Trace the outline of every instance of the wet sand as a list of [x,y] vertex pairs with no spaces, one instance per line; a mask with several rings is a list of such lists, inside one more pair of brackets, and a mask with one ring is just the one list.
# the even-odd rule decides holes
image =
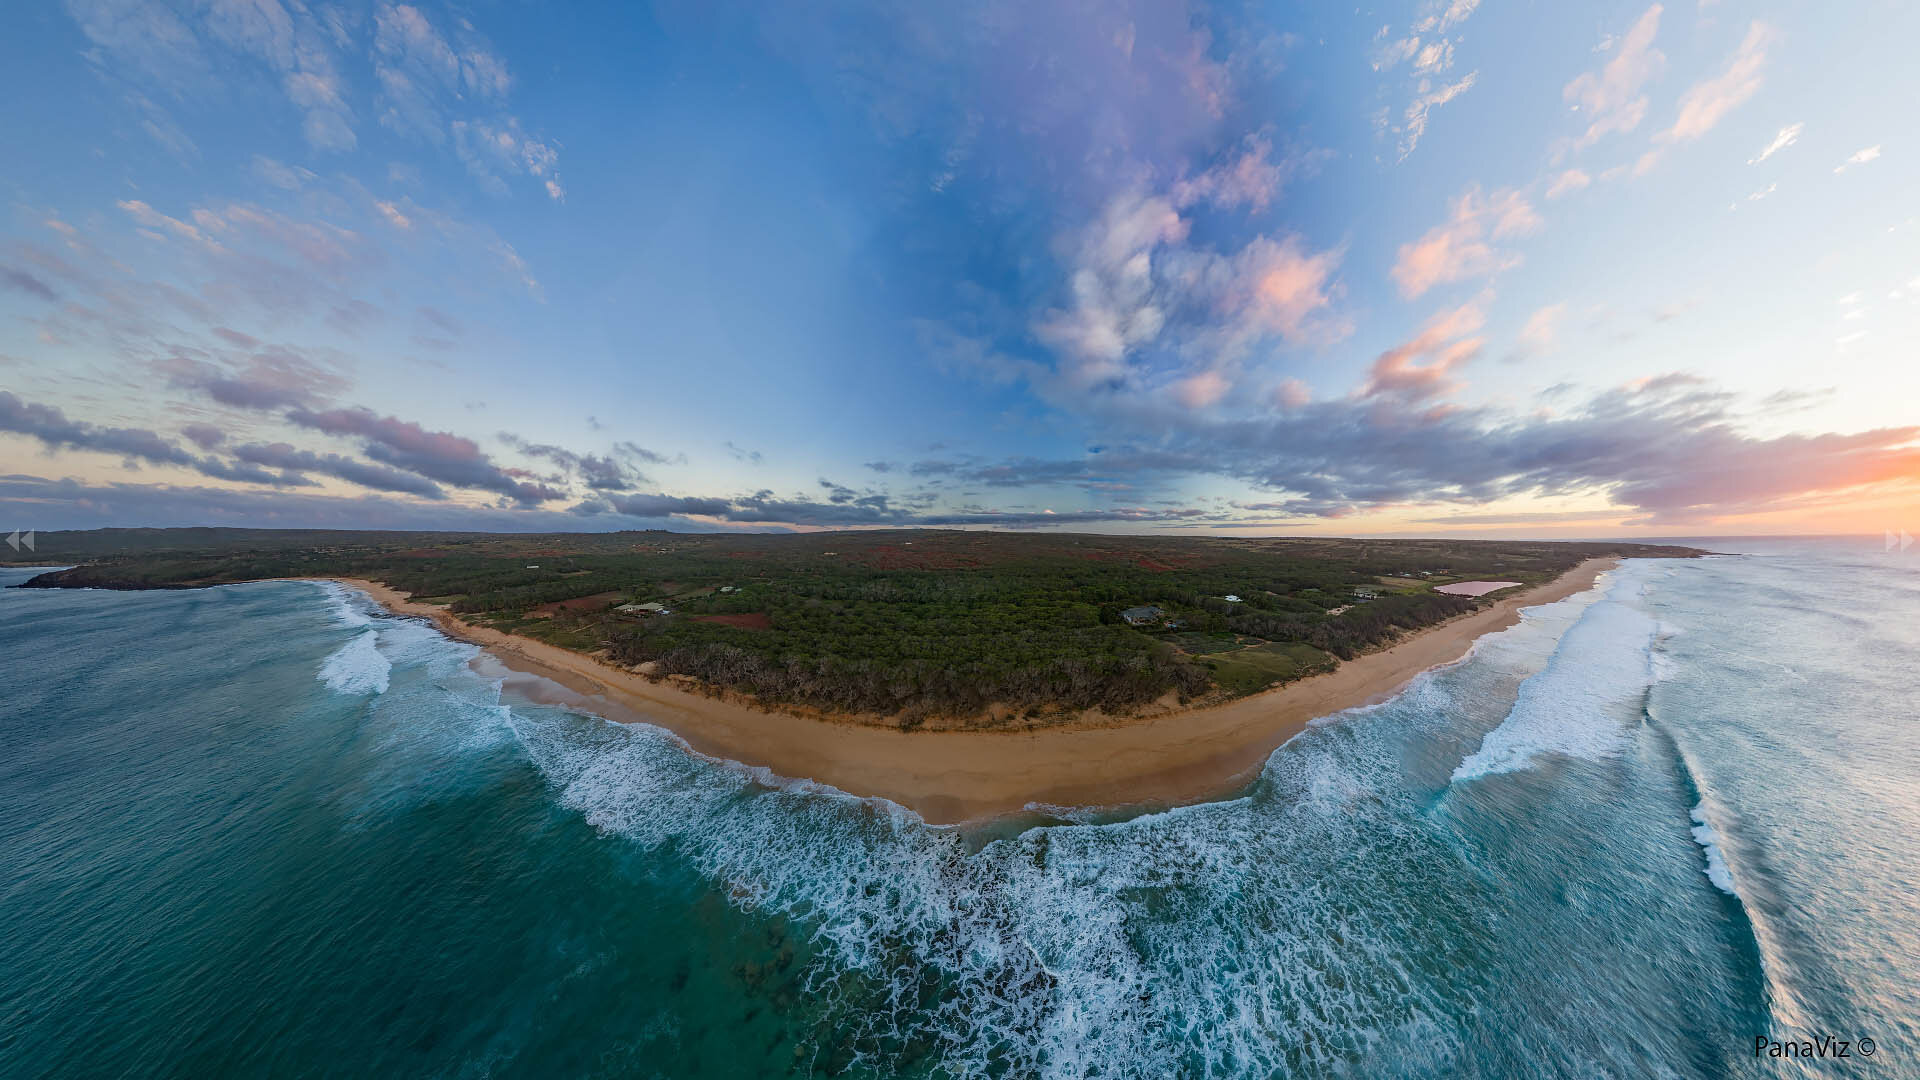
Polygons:
[[427,617],[449,635],[480,645],[508,669],[540,679],[516,680],[513,689],[524,697],[579,707],[619,722],[645,722],[670,730],[700,754],[768,769],[779,776],[817,781],[857,795],[882,797],[910,808],[932,824],[967,823],[1020,814],[1031,806],[1171,806],[1222,797],[1250,783],[1275,748],[1322,716],[1386,699],[1423,671],[1462,659],[1479,636],[1515,625],[1522,608],[1550,603],[1592,587],[1598,575],[1618,563],[1611,558],[1588,560],[1550,583],[1502,599],[1487,608],[1412,635],[1392,647],[1342,663],[1336,670],[1223,704],[1133,719],[1092,716],[1083,722],[1028,731],[902,731],[787,713],[711,696],[542,642],[467,623],[440,606],[418,603],[379,582],[333,578],[365,592],[394,613]]

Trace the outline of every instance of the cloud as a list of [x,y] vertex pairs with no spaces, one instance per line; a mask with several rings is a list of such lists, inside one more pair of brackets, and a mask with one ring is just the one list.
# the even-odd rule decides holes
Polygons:
[[1205,201],[1228,210],[1245,206],[1257,212],[1266,210],[1273,199],[1277,197],[1295,164],[1287,162],[1276,163],[1270,160],[1273,149],[1271,139],[1263,133],[1252,133],[1245,137],[1236,152],[1220,163],[1196,176],[1174,183],[1171,192],[1173,203],[1182,207]]
[[605,456],[577,453],[558,446],[532,443],[510,433],[502,432],[498,438],[525,455],[549,461],[580,480],[590,489],[596,491],[626,491],[649,482],[647,476],[629,465],[621,458],[634,458],[655,463],[666,463],[668,459],[630,443],[619,443],[612,454]]
[[[221,364],[176,353],[155,364],[173,387],[203,392],[219,403],[240,408],[263,410],[312,405],[347,387],[347,380],[329,364],[317,362],[294,350],[281,346],[266,346],[235,363]],[[232,335],[251,342],[245,335]]]
[[7,267],[0,266],[0,285],[29,295],[50,303],[59,301],[58,294],[47,284],[28,272]]
[[[277,0],[206,0],[185,17],[156,0],[67,0],[67,10],[95,47],[92,57],[106,78],[136,80],[175,98],[214,99],[234,91],[217,78],[232,72],[267,75],[301,116],[301,132],[314,150],[347,151],[358,145],[336,53],[338,42],[332,29],[300,3],[284,6]],[[129,94],[129,99],[144,115],[149,133],[178,154],[191,150],[191,142],[145,94]],[[233,58],[256,65],[250,70],[234,66]]]
[[510,117],[498,124],[481,121],[456,120],[450,125],[456,154],[485,189],[494,194],[505,194],[509,188],[499,174],[524,175],[540,180],[549,197],[556,201],[564,201],[564,191],[554,173],[559,153],[553,145],[527,135],[520,130],[518,121]]
[[1312,391],[1306,383],[1296,377],[1287,377],[1276,386],[1273,392],[1274,401],[1277,406],[1288,411],[1296,411],[1304,408],[1312,402]]
[[658,17],[690,34],[709,31],[714,23],[757,35],[825,100],[844,100],[866,118],[875,137],[897,151],[905,172],[895,181],[901,189],[977,196],[988,206],[1040,198],[1077,207],[1099,207],[1131,189],[1162,188],[1227,147],[1242,146],[1246,129],[1230,129],[1250,80],[1269,70],[1262,40],[1250,40],[1219,13],[1186,3],[1044,4],[900,4],[879,0],[850,0],[834,5],[767,5],[716,1],[663,5]]
[[89,58],[102,70],[118,66],[131,75],[177,95],[192,91],[208,76],[209,64],[196,33],[166,5],[150,0],[65,0],[66,10],[96,49]]
[[323,454],[297,449],[286,443],[250,444],[233,447],[232,453],[239,461],[296,472],[313,472],[331,476],[374,490],[410,494],[433,500],[445,499],[446,495],[434,482],[414,473],[358,461],[336,454]]
[[317,175],[312,171],[303,167],[291,166],[277,160],[260,155],[254,155],[251,166],[253,174],[264,182],[287,191],[299,191],[317,179]]
[[1479,355],[1485,340],[1477,334],[1486,322],[1481,298],[1432,317],[1415,336],[1378,356],[1369,370],[1368,378],[1357,394],[1360,398],[1385,399],[1407,407],[1422,406],[1436,398],[1450,394],[1458,388],[1457,370]]
[[1542,221],[1524,197],[1514,189],[1503,189],[1484,195],[1476,185],[1455,200],[1448,222],[1429,231],[1418,240],[1401,246],[1391,273],[1405,298],[1416,298],[1436,285],[1492,274],[1519,264],[1519,255],[1496,249],[1490,241],[1511,238],[1537,229]]
[[[1375,71],[1389,71],[1404,63],[1410,67],[1411,95],[1398,123],[1392,126],[1399,161],[1406,161],[1424,135],[1433,111],[1459,97],[1475,85],[1478,71],[1450,81],[1443,77],[1452,69],[1459,38],[1446,36],[1473,14],[1479,0],[1453,0],[1449,3],[1427,3],[1423,14],[1412,23],[1406,37],[1393,37],[1390,26],[1382,26],[1375,36],[1372,65]],[[1385,131],[1390,110],[1382,110],[1377,124]]]
[[1134,193],[1111,201],[1100,218],[1067,241],[1068,303],[1039,313],[1032,326],[1034,336],[1061,357],[1055,371],[1061,394],[1119,388],[1143,375],[1133,362],[1145,353],[1178,357],[1183,351],[1204,354],[1215,368],[1263,339],[1291,343],[1345,336],[1345,324],[1321,318],[1331,306],[1338,251],[1310,252],[1298,237],[1256,236],[1232,254],[1187,245],[1190,225],[1169,197]]
[[1474,86],[1479,74],[1473,71],[1453,82],[1434,85],[1422,80],[1415,95],[1406,108],[1399,130],[1398,160],[1403,161],[1410,156],[1425,133],[1434,110],[1456,99]]
[[1521,357],[1538,355],[1550,351],[1556,343],[1558,327],[1568,308],[1564,302],[1541,307],[1532,313],[1520,332],[1518,339],[1518,352]]
[[[140,462],[185,468],[216,479],[281,487],[310,485],[311,481],[293,472],[271,473],[250,463],[236,463],[213,457],[196,457],[149,429],[108,427],[68,419],[60,408],[25,402],[10,392],[0,390],[0,432],[11,432],[35,438],[50,451],[69,450],[117,455],[130,469]],[[205,428],[190,433],[204,439],[217,432]]]
[[1552,200],[1588,187],[1591,183],[1591,176],[1582,170],[1576,168],[1566,170],[1555,177],[1546,192],[1546,198]]
[[510,475],[491,462],[474,441],[448,432],[427,430],[417,423],[381,415],[363,407],[316,411],[300,408],[288,410],[284,418],[300,426],[328,434],[362,438],[366,454],[380,463],[413,472],[451,486],[495,492],[523,504],[534,504],[563,497],[565,493],[549,486],[524,482]]
[[509,532],[601,531],[641,527],[715,530],[696,521],[593,516],[585,513],[470,506],[450,501],[420,500],[385,494],[350,497],[320,494],[161,484],[120,483],[94,484],[17,474],[0,476],[0,504],[14,520],[31,521],[41,530],[114,526],[134,522],[153,527],[221,526],[287,528],[496,531]]
[[643,447],[631,441],[622,441],[614,443],[612,450],[614,454],[632,461],[656,465],[683,465],[687,463],[687,456],[683,453],[668,455]]
[[203,450],[211,450],[224,443],[227,437],[223,430],[210,424],[200,423],[189,423],[181,429],[183,435]]
[[1748,160],[1748,165],[1758,165],[1780,151],[1794,144],[1804,130],[1805,123],[1796,123],[1780,129],[1772,140],[1754,157]]
[[[1520,497],[1602,497],[1655,523],[1701,523],[1732,515],[1792,509],[1806,501],[1877,485],[1913,485],[1920,474],[1920,427],[1762,437],[1741,430],[1737,398],[1689,375],[1666,376],[1603,392],[1549,414],[1518,414],[1491,408],[1427,407],[1444,391],[1478,327],[1475,314],[1456,311],[1435,319],[1415,341],[1382,355],[1367,393],[1264,415],[1169,414],[1153,460],[1129,463],[1129,477],[1153,470],[1228,477],[1281,495],[1260,505],[1265,512],[1328,518],[1407,505],[1478,504]],[[1029,481],[1088,475],[1095,460],[1024,461],[1016,471]],[[1415,365],[1407,359],[1421,348],[1438,361]]]
[[1033,329],[1043,343],[1074,358],[1073,383],[1087,385],[1117,378],[1125,372],[1121,361],[1131,349],[1156,339],[1168,318],[1153,267],[1156,248],[1184,241],[1190,228],[1169,199],[1134,195],[1113,200],[1100,220],[1083,232],[1070,264],[1071,307],[1049,311]]
[[1657,137],[1664,142],[1682,142],[1696,139],[1706,134],[1727,114],[1753,96],[1762,84],[1762,72],[1770,46],[1778,40],[1779,34],[1765,23],[1754,21],[1725,70],[1717,75],[1697,83],[1686,91],[1680,99],[1678,115],[1672,127]]
[[34,437],[50,450],[65,449],[99,452],[152,463],[193,467],[197,459],[151,430],[132,428],[104,427],[67,418],[62,410],[52,406],[26,402],[10,391],[0,390],[0,430]]
[[1630,132],[1643,121],[1649,104],[1643,88],[1664,68],[1665,55],[1653,46],[1663,8],[1657,3],[1647,9],[1620,40],[1611,58],[1596,72],[1583,73],[1565,85],[1562,95],[1565,101],[1588,118],[1585,130],[1570,142],[1571,149],[1590,147],[1608,134]]
[[1191,409],[1200,409],[1212,406],[1222,399],[1231,387],[1231,383],[1226,376],[1217,371],[1205,371],[1179,380],[1174,385],[1175,398],[1185,407]]
[[690,515],[717,517],[727,514],[732,508],[731,502],[725,499],[670,496],[661,494],[611,494],[604,497],[604,502],[619,513],[640,517],[660,517]]
[[[553,201],[565,199],[557,169],[559,153],[554,143],[525,133],[519,119],[501,110],[514,81],[507,67],[463,20],[453,23],[451,38],[414,5],[383,3],[375,7],[372,49],[380,124],[390,130],[436,145],[448,145],[485,190],[503,196],[509,189],[505,176],[533,178]],[[473,109],[484,109],[488,115],[472,115]]]
[[1852,168],[1877,160],[1881,155],[1882,148],[1880,144],[1875,144],[1855,152],[1833,170],[1835,174],[1841,174]]

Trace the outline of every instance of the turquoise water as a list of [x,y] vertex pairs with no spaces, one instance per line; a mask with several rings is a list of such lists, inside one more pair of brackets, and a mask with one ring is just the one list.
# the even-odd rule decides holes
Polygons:
[[[990,838],[926,826],[900,809],[693,758],[664,733],[516,700],[468,648],[329,586],[284,582],[165,594],[0,590],[0,1076],[1569,1076],[1920,1076],[1920,561],[1839,543],[1762,545],[1737,558],[1629,562],[1594,592],[1542,608],[1390,702],[1319,724],[1278,751],[1243,798],[1113,822],[1108,814]],[[1805,1038],[1874,1039],[1875,1057],[1807,1062],[1754,1057],[1754,1037]]]

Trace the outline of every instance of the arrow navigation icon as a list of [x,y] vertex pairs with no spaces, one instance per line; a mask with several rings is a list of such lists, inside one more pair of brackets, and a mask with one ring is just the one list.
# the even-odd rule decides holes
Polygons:
[[17,529],[7,537],[7,542],[16,552],[20,550],[20,535]]

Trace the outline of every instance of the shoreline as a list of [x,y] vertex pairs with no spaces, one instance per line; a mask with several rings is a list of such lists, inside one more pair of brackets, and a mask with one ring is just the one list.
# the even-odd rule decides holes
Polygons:
[[978,824],[1031,812],[1030,807],[1157,807],[1183,805],[1226,796],[1249,784],[1274,750],[1317,718],[1390,698],[1422,672],[1461,660],[1480,636],[1516,625],[1523,608],[1547,604],[1587,590],[1620,559],[1595,557],[1546,583],[1495,602],[1492,606],[1418,632],[1393,646],[1343,662],[1334,670],[1218,705],[1167,712],[1116,726],[1058,726],[1029,731],[901,731],[781,712],[686,690],[557,646],[473,624],[375,581],[320,577],[360,590],[394,614],[427,618],[448,636],[479,646],[508,670],[530,677],[514,687],[531,700],[572,706],[620,723],[644,722],[666,729],[704,756],[765,769],[782,778],[819,782],[857,796],[883,798],[906,807],[933,825]]

